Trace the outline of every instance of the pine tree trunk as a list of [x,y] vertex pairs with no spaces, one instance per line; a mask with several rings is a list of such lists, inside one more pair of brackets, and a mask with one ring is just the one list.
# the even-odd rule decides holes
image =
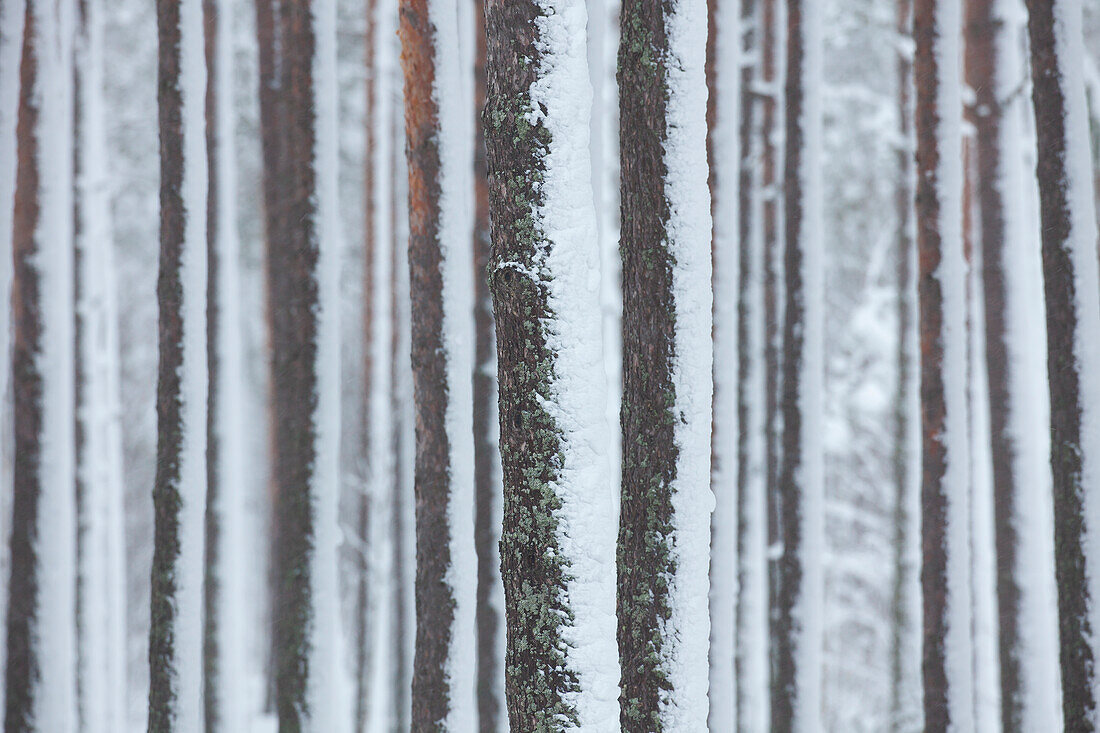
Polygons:
[[468,233],[462,205],[469,192],[472,154],[456,135],[442,135],[440,111],[459,115],[468,109],[459,95],[462,82],[455,60],[459,51],[456,7],[422,0],[403,0],[399,6],[405,88],[406,151],[409,169],[409,250],[413,384],[416,415],[416,643],[412,689],[412,724],[414,729],[473,730],[476,676],[456,671],[475,655],[476,556],[473,539],[474,481],[472,422],[472,279]]
[[1100,370],[1100,300],[1098,296],[1095,206],[1091,192],[1085,94],[1082,78],[1081,4],[1075,0],[1028,1],[1033,97],[1037,136],[1043,270],[1045,289],[1049,380],[1051,407],[1051,460],[1053,476],[1056,575],[1058,586],[1060,645],[1064,724],[1066,730],[1089,731],[1100,727],[1094,662],[1098,659],[1097,576],[1092,524],[1097,516],[1096,462],[1100,459],[1100,433],[1095,412],[1100,404],[1100,386],[1094,377]]
[[711,521],[710,612],[711,618],[709,708],[708,725],[710,730],[736,730],[737,686],[735,674],[737,586],[738,574],[738,462],[737,387],[739,383],[737,330],[738,288],[739,273],[737,183],[740,155],[737,122],[740,97],[741,2],[724,4],[708,1],[707,79],[708,83],[708,151],[713,232],[712,237],[713,285],[714,397],[711,460],[711,484],[717,501]]
[[585,58],[585,8],[580,0],[554,0],[549,5],[531,0],[489,0],[486,4],[488,105],[485,111],[489,200],[492,235],[489,274],[496,323],[500,423],[504,492],[504,529],[501,547],[508,645],[506,652],[506,696],[512,730],[613,729],[617,716],[614,697],[618,671],[614,643],[614,552],[610,534],[614,513],[605,462],[604,392],[598,287],[587,274],[598,270],[599,253],[587,147],[590,96]]
[[957,0],[915,0],[914,11],[916,100],[917,182],[916,194],[919,313],[921,354],[922,463],[923,591],[923,670],[924,724],[928,730],[969,730],[973,726],[971,693],[968,603],[969,598],[967,492],[968,471],[966,382],[965,275],[960,224],[962,183],[960,122],[961,112],[960,81],[956,65],[961,15]]
[[153,490],[155,530],[151,591],[149,729],[160,731],[194,731],[202,725],[201,689],[203,526],[206,483],[205,463],[207,381],[205,311],[207,274],[205,221],[199,213],[205,210],[207,181],[202,132],[205,77],[202,53],[202,17],[200,0],[177,2],[158,0],[160,149],[161,191],[160,269],[158,279],[159,332],[157,468]]
[[17,128],[17,160],[12,237],[13,274],[12,313],[13,318],[12,383],[14,398],[15,449],[11,542],[11,576],[8,588],[5,731],[69,731],[76,726],[75,512],[74,499],[74,376],[72,182],[72,34],[74,5],[31,1],[26,4]]
[[335,18],[333,0],[261,0],[258,4],[260,59],[260,107],[263,139],[269,322],[271,329],[274,432],[273,629],[276,710],[282,730],[328,731],[332,728],[336,607],[336,499],[338,483],[338,431],[337,254],[335,238]]
[[208,81],[205,94],[206,150],[208,185],[206,207],[208,276],[206,300],[208,381],[204,595],[203,636],[203,689],[204,721],[207,733],[238,730],[245,725],[241,680],[247,623],[242,612],[243,559],[243,458],[241,342],[237,233],[233,118],[232,5],[226,0],[204,0],[204,51]]
[[[622,671],[621,722],[624,731],[704,729],[706,718],[707,561],[710,540],[708,478],[712,389],[709,196],[706,187],[704,90],[705,70],[706,4],[700,0],[685,0],[668,7],[646,0],[628,0],[622,5],[619,65],[622,197],[623,313],[623,465],[618,556],[618,638]],[[694,620],[672,631],[672,618]]]
[[[896,216],[896,257],[898,338],[896,354],[897,381],[894,416],[893,476],[895,491],[893,522],[894,575],[891,600],[890,691],[890,730],[900,733],[921,729],[919,643],[920,590],[917,567],[919,560],[919,505],[916,452],[918,404],[915,386],[916,368],[915,247],[913,227],[914,187],[912,116],[913,77],[911,56],[906,50],[897,52],[898,135],[900,142],[895,154],[896,164],[895,208]],[[912,38],[912,0],[897,0],[897,37],[902,40]]]

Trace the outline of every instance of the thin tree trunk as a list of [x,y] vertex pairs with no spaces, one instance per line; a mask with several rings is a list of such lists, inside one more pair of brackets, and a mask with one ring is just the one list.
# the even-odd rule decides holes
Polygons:
[[204,585],[203,682],[204,721],[207,733],[239,730],[245,725],[243,703],[246,694],[241,680],[248,628],[243,611],[242,586],[244,582],[243,492],[242,373],[238,254],[233,119],[232,6],[228,0],[203,0],[207,78],[205,104],[208,187],[206,206],[208,275],[206,308],[208,389],[207,428],[207,488]]
[[474,166],[474,226],[473,235],[475,346],[475,359],[473,379],[473,417],[475,464],[475,540],[478,557],[477,613],[478,652],[477,683],[479,730],[483,733],[494,733],[501,729],[505,712],[504,681],[503,587],[501,582],[499,545],[501,532],[502,494],[498,440],[494,323],[487,273],[490,247],[489,209],[483,113],[486,94],[485,0],[474,0],[475,35],[474,92],[475,135]]
[[149,729],[159,731],[194,731],[202,726],[202,633],[203,521],[206,487],[205,465],[207,397],[205,306],[207,278],[205,209],[207,188],[202,102],[205,89],[201,0],[158,0],[161,205],[160,266],[158,281],[159,331],[157,468],[153,490],[155,532],[151,590]]
[[585,56],[585,5],[579,0],[488,0],[486,5],[488,104],[485,114],[492,244],[488,274],[496,322],[500,422],[504,491],[504,529],[501,546],[507,630],[506,694],[512,730],[614,729],[618,715],[613,696],[619,676],[614,644],[614,550],[608,529],[614,524],[614,505],[606,468],[605,396],[600,331],[598,283],[588,273],[598,272],[599,252],[587,146],[590,97]]
[[709,730],[736,730],[737,686],[735,674],[738,559],[738,409],[738,293],[739,269],[737,189],[740,155],[737,119],[740,100],[741,58],[740,2],[719,4],[716,0],[708,1],[707,79],[709,92],[707,113],[711,195],[713,284],[714,397],[711,460],[711,484],[717,501],[711,521],[710,613],[711,617],[710,658]]
[[820,153],[822,123],[820,97],[822,52],[820,3],[815,0],[787,0],[787,70],[785,88],[785,146],[783,179],[785,228],[784,289],[785,294],[781,397],[782,441],[777,487],[782,497],[780,519],[782,553],[779,560],[776,631],[776,673],[772,702],[772,722],[774,730],[815,731],[821,728],[821,703],[823,584],[821,557],[824,547],[824,504],[822,431],[823,349],[823,255]]
[[[705,87],[706,4],[700,0],[682,0],[667,6],[647,0],[627,0],[622,6],[619,66],[622,197],[623,335],[623,465],[618,556],[618,639],[622,671],[621,726],[628,731],[703,729],[706,724],[706,664],[709,629],[706,595],[710,536],[708,482],[712,386],[710,215],[705,153]],[[672,618],[693,620],[673,629]]]
[[[897,170],[895,187],[898,339],[896,354],[897,383],[894,414],[893,476],[895,488],[893,523],[894,575],[891,603],[892,618],[890,704],[890,729],[898,733],[920,730],[921,711],[920,700],[920,591],[917,567],[919,563],[919,496],[916,423],[918,415],[916,383],[916,306],[915,302],[914,182],[912,117],[912,64],[910,52],[899,48],[896,65],[899,143],[895,155]],[[896,31],[900,43],[912,38],[912,0],[897,0]]]
[[1050,399],[1056,570],[1058,594],[1064,729],[1090,732],[1100,725],[1094,664],[1100,654],[1097,648],[1099,579],[1094,567],[1098,560],[1093,535],[1098,514],[1097,462],[1100,458],[1100,424],[1095,413],[1100,402],[1100,385],[1094,377],[1100,372],[1100,299],[1097,282],[1096,220],[1089,159],[1087,110],[1082,72],[1081,6],[1079,0],[1028,1],[1033,95],[1037,137],[1043,269],[1045,288]]
[[924,724],[928,730],[972,730],[970,625],[968,614],[969,580],[967,497],[968,464],[966,384],[965,277],[960,220],[962,210],[961,133],[961,93],[957,64],[961,14],[957,0],[915,0],[914,11],[916,100],[917,182],[916,194],[922,414],[923,640],[923,674]]
[[74,376],[72,182],[72,37],[75,5],[32,1],[26,3],[17,129],[17,160],[12,237],[13,273],[12,313],[13,319],[12,385],[14,394],[15,450],[11,542],[11,576],[8,588],[5,731],[62,731],[76,728],[76,672],[74,451]]
[[336,501],[338,481],[338,361],[337,254],[335,238],[335,8],[333,0],[260,0],[258,6],[260,55],[260,106],[263,137],[269,322],[271,327],[273,412],[275,416],[273,481],[275,494],[273,541],[274,586],[273,631],[276,709],[281,728],[288,730],[326,731],[332,729],[336,610]]
[[471,377],[472,365],[472,273],[463,204],[469,194],[472,153],[457,135],[442,135],[440,111],[456,114],[468,111],[460,91],[461,79],[456,62],[459,51],[456,7],[422,0],[402,0],[399,7],[405,87],[406,148],[409,170],[409,258],[412,313],[412,358],[416,428],[416,644],[412,690],[412,724],[414,729],[474,730],[476,710],[473,706],[476,676],[457,671],[475,655],[476,558],[473,538],[474,484]]

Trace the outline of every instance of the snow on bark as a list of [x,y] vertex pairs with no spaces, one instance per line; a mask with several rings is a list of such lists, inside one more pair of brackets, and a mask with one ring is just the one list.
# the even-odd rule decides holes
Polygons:
[[1028,1],[1033,103],[1036,121],[1043,266],[1046,303],[1055,540],[1055,562],[1058,590],[1064,725],[1067,730],[1095,730],[1100,724],[1094,663],[1100,654],[1096,633],[1100,626],[1100,575],[1093,566],[1100,560],[1100,531],[1100,464],[1100,383],[1094,377],[1100,370],[1100,292],[1098,288],[1097,236],[1083,67],[1082,14],[1080,0]]
[[76,728],[76,661],[74,454],[74,375],[72,163],[72,60],[75,4],[28,2],[25,14],[17,129],[18,151],[12,231],[14,332],[12,362],[15,426],[15,450],[10,582],[8,588],[5,730],[11,731],[66,731]]
[[461,72],[457,6],[446,0],[410,0],[401,4],[402,59],[405,71],[405,111],[410,194],[409,262],[411,275],[413,374],[417,417],[416,495],[417,499],[417,633],[412,706],[414,727],[434,726],[457,731],[474,730],[476,677],[464,668],[475,657],[476,555],[473,541],[474,481],[472,420],[473,302],[469,239],[472,228],[472,114],[469,85]]
[[706,2],[688,0],[670,5],[630,2],[623,3],[620,50],[624,314],[623,469],[618,559],[619,581],[619,642],[623,679],[621,723],[626,730],[705,729],[707,714],[709,619],[708,607],[711,494],[709,478],[712,392],[710,202],[707,186],[705,57],[707,27]]
[[738,285],[740,274],[738,187],[740,157],[739,118],[741,67],[740,3],[719,3],[714,0],[708,3],[709,17],[708,56],[708,150],[713,228],[713,377],[714,387],[711,483],[716,500],[711,522],[712,534],[710,577],[709,730],[736,730],[737,684],[735,675],[737,586],[738,578],[738,383]]
[[208,187],[206,207],[208,271],[206,312],[208,381],[206,548],[205,558],[203,667],[204,673],[204,721],[207,732],[242,730],[247,696],[243,683],[245,649],[249,649],[250,630],[244,605],[245,561],[250,551],[244,518],[243,413],[242,326],[239,298],[241,288],[236,209],[236,176],[232,84],[234,76],[232,4],[227,0],[204,0],[205,55],[208,73],[205,102]]
[[78,714],[81,729],[93,733],[121,730],[125,727],[126,675],[126,608],[122,454],[120,417],[118,311],[115,288],[115,259],[109,215],[106,149],[103,100],[103,37],[101,4],[95,0],[79,3],[74,61],[74,214],[76,365],[75,401],[76,413],[77,544]]
[[158,4],[158,30],[160,42],[159,96],[161,140],[161,254],[158,296],[160,314],[160,353],[157,394],[158,433],[157,470],[154,487],[155,528],[149,651],[150,674],[149,727],[154,730],[198,730],[202,724],[202,622],[203,530],[206,483],[206,401],[207,391],[205,314],[207,275],[205,208],[207,188],[203,103],[206,80],[203,51],[203,20],[200,0],[173,3],[162,0]]
[[967,399],[965,264],[962,245],[961,96],[959,70],[960,7],[957,0],[917,0],[914,6],[917,162],[917,237],[919,260],[919,293],[923,454],[922,505],[923,548],[922,587],[924,595],[923,667],[925,726],[931,730],[973,730],[969,559]]
[[614,500],[607,471],[607,425],[600,318],[600,279],[598,237],[590,177],[589,120],[591,93],[585,54],[586,5],[578,0],[492,1],[487,2],[488,74],[487,143],[492,241],[489,275],[497,329],[500,430],[505,494],[502,564],[508,627],[506,688],[511,726],[518,729],[611,731],[617,729],[614,581]]

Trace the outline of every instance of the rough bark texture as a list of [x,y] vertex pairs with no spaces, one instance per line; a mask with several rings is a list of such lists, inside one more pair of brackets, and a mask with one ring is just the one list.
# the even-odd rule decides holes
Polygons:
[[555,317],[548,305],[547,275],[539,264],[550,245],[536,226],[534,212],[544,203],[538,187],[551,134],[541,121],[532,126],[526,119],[532,107],[530,88],[539,75],[538,24],[542,11],[536,0],[486,0],[487,56],[487,105],[484,112],[491,233],[489,276],[496,326],[499,389],[498,402],[504,494],[504,529],[501,540],[501,571],[504,585],[507,636],[505,689],[511,730],[554,732],[577,722],[577,712],[568,697],[580,690],[576,672],[567,666],[562,629],[574,619],[564,591],[570,567],[558,544],[557,514],[562,502],[553,487],[559,477],[563,459],[560,430],[543,403],[553,397],[551,382],[555,360],[547,345],[546,323]]
[[318,180],[312,159],[315,148],[314,33],[310,0],[257,0],[260,63],[260,106],[264,167],[268,313],[272,350],[272,413],[275,417],[272,479],[274,495],[273,534],[273,630],[275,706],[281,730],[294,732],[305,727],[313,714],[308,696],[314,627],[322,622],[313,618],[313,556],[317,541],[312,482],[314,465],[318,458],[318,436],[314,419],[319,399],[317,367],[320,295],[317,277],[319,250],[316,192]]
[[[1059,66],[1064,63],[1080,63],[1080,59],[1059,59],[1056,41],[1055,11],[1062,3],[1045,0],[1028,0],[1033,98],[1037,134],[1043,271],[1045,288],[1049,381],[1051,408],[1051,460],[1053,475],[1056,574],[1058,589],[1060,648],[1065,731],[1095,731],[1097,696],[1091,636],[1098,630],[1090,628],[1090,608],[1098,600],[1090,597],[1090,573],[1085,524],[1087,486],[1083,480],[1081,380],[1096,378],[1079,372],[1075,357],[1082,336],[1077,313],[1077,290],[1071,238],[1072,228],[1067,153],[1067,97],[1074,92],[1066,88]],[[1063,27],[1059,32],[1081,32]]]
[[475,542],[478,560],[478,578],[476,615],[478,655],[477,688],[479,728],[482,733],[493,733],[500,728],[501,714],[498,691],[503,674],[501,667],[504,652],[499,647],[500,614],[492,604],[495,589],[500,583],[499,529],[495,522],[497,508],[502,499],[496,469],[500,459],[494,432],[493,415],[497,408],[496,397],[494,323],[487,273],[490,245],[489,209],[484,128],[482,113],[485,106],[486,82],[485,0],[474,0],[475,28],[474,100],[475,114],[474,192],[475,216],[473,236],[475,352],[473,383],[473,414],[475,477]]
[[620,90],[621,241],[623,297],[622,348],[624,368],[621,416],[623,455],[618,553],[618,638],[622,675],[620,700],[622,728],[631,731],[658,731],[662,729],[660,700],[672,687],[661,662],[666,642],[663,628],[673,613],[667,590],[676,570],[669,548],[674,529],[672,499],[679,450],[674,440],[674,390],[672,375],[676,327],[673,294],[673,262],[666,235],[670,211],[663,184],[667,173],[664,157],[668,89],[666,71],[668,44],[666,21],[668,3],[643,0],[627,0],[622,5],[618,79]]
[[175,662],[181,652],[174,634],[177,619],[178,565],[181,553],[181,511],[182,507],[181,464],[184,437],[181,372],[183,367],[183,286],[181,275],[187,214],[182,193],[185,165],[184,155],[183,98],[181,91],[181,50],[180,3],[169,0],[157,0],[159,54],[158,93],[160,136],[160,260],[157,286],[159,346],[157,398],[157,460],[153,491],[155,541],[151,580],[151,613],[149,647],[150,678],[148,723],[150,730],[167,731],[174,730],[176,705]]
[[38,358],[43,332],[40,276],[35,262],[38,255],[36,235],[41,214],[39,155],[40,101],[33,95],[40,76],[39,46],[44,40],[39,38],[32,3],[28,2],[25,14],[17,130],[18,152],[13,224],[13,271],[12,316],[13,320],[12,381],[14,397],[14,478],[11,535],[11,573],[8,596],[4,726],[6,733],[17,733],[36,730],[34,716],[41,666],[34,637],[40,633],[38,613],[40,583],[37,570],[37,551],[41,490],[39,472],[42,460],[43,380]]

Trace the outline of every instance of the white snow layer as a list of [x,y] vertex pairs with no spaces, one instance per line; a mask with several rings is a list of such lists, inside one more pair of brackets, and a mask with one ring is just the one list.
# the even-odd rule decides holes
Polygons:
[[318,290],[316,360],[317,404],[313,418],[315,441],[315,459],[310,480],[310,497],[313,513],[313,556],[311,560],[312,603],[309,669],[306,730],[315,733],[341,732],[348,722],[334,711],[347,708],[339,704],[338,643],[339,634],[337,566],[340,415],[339,283],[338,162],[337,148],[336,23],[336,0],[315,0],[311,5],[314,52],[312,73],[315,113],[313,164],[317,189],[314,199],[313,232],[318,255],[316,274]]
[[936,10],[934,52],[940,76],[937,94],[937,107],[941,112],[936,131],[940,162],[937,172],[937,195],[940,207],[941,261],[935,275],[941,286],[943,321],[942,331],[943,357],[942,369],[946,415],[942,440],[946,453],[946,472],[941,482],[946,496],[946,586],[947,624],[944,641],[949,713],[954,732],[973,731],[971,634],[969,600],[970,594],[968,494],[969,468],[967,401],[966,264],[964,260],[960,214],[962,187],[961,147],[961,92],[959,61],[961,29],[961,9],[959,0],[947,0]]
[[[1095,565],[1100,561],[1100,381],[1094,377],[1100,373],[1100,289],[1096,243],[1097,235],[1086,100],[1083,73],[1082,9],[1080,0],[1053,0],[1056,61],[1065,99],[1065,137],[1066,190],[1071,227],[1065,244],[1074,268],[1075,312],[1077,330],[1074,336],[1074,353],[1079,376],[1081,419],[1080,445],[1082,462],[1081,491],[1085,505],[1084,529],[1090,624],[1093,630],[1100,629],[1100,573]],[[1100,653],[1100,639],[1094,631],[1090,644],[1094,658]],[[1100,710],[1093,710],[1092,722],[1100,727]]]
[[74,374],[72,164],[72,61],[75,6],[71,2],[57,5],[34,4],[31,9],[38,73],[32,95],[40,115],[37,130],[39,219],[36,223],[34,264],[39,280],[42,328],[36,366],[42,380],[42,420],[38,469],[39,495],[36,539],[33,544],[39,587],[36,609],[37,625],[32,631],[40,673],[35,685],[33,724],[37,731],[66,731],[76,729],[75,527],[73,385]]
[[615,535],[607,529],[615,525],[615,501],[608,473],[608,443],[601,324],[592,314],[600,312],[600,254],[590,172],[589,123],[592,96],[586,57],[586,9],[583,0],[539,0],[544,15],[537,19],[540,73],[530,89],[532,123],[542,122],[552,137],[544,159],[543,206],[534,211],[541,231],[551,245],[543,267],[549,277],[549,306],[554,316],[546,321],[548,351],[554,355],[553,396],[544,405],[562,433],[563,465],[554,489],[562,503],[558,514],[559,546],[571,569],[565,599],[576,618],[564,630],[566,666],[577,674],[580,689],[567,700],[578,713],[577,729],[599,733],[619,730],[619,676],[615,607]]
[[711,485],[715,495],[711,545],[709,727],[713,731],[736,731],[737,700],[735,674],[736,637],[735,633],[738,586],[738,388],[739,380],[738,341],[738,304],[740,271],[739,212],[739,189],[740,147],[739,132],[741,35],[739,10],[734,3],[719,4],[710,33],[715,39],[714,75],[715,87],[715,124],[711,131],[713,220],[713,372],[714,390]]
[[673,531],[670,556],[677,569],[669,585],[671,617],[660,633],[666,641],[661,656],[672,689],[659,699],[661,717],[667,730],[705,730],[707,724],[708,660],[710,625],[708,602],[709,586],[710,524],[715,499],[710,487],[712,380],[712,286],[710,193],[707,180],[705,51],[707,35],[707,3],[703,0],[679,0],[665,16],[670,56],[666,68],[668,95],[664,149],[665,177],[664,190],[670,213],[667,225],[668,248],[673,259],[673,305],[675,316],[675,338],[672,377],[675,399],[673,414],[678,417],[673,432],[678,452],[675,478],[672,485]]
[[825,551],[824,528],[824,478],[822,432],[824,359],[823,355],[824,305],[823,281],[824,261],[821,154],[822,120],[821,98],[823,51],[821,3],[816,0],[801,0],[802,15],[800,28],[803,57],[800,71],[803,103],[800,125],[804,134],[798,174],[802,187],[802,223],[798,245],[802,256],[804,337],[798,403],[801,425],[799,470],[795,480],[801,491],[800,517],[802,540],[799,563],[802,569],[802,585],[793,616],[797,626],[796,676],[797,700],[794,711],[794,730],[813,733],[822,725],[823,582],[822,557]]
[[447,509],[450,542],[450,564],[445,577],[455,606],[446,666],[450,705],[445,723],[446,730],[461,732],[476,728],[476,677],[468,668],[476,658],[475,624],[477,565],[473,534],[474,508],[474,480],[472,424],[473,322],[473,273],[470,263],[472,216],[473,107],[468,73],[452,60],[460,58],[458,16],[455,0],[430,0],[428,10],[433,32],[434,77],[432,94],[441,122],[443,114],[454,115],[439,127],[438,148],[440,163],[440,217],[438,237],[441,254],[443,312],[442,341],[445,354],[447,398],[445,422],[449,449],[450,500]]

